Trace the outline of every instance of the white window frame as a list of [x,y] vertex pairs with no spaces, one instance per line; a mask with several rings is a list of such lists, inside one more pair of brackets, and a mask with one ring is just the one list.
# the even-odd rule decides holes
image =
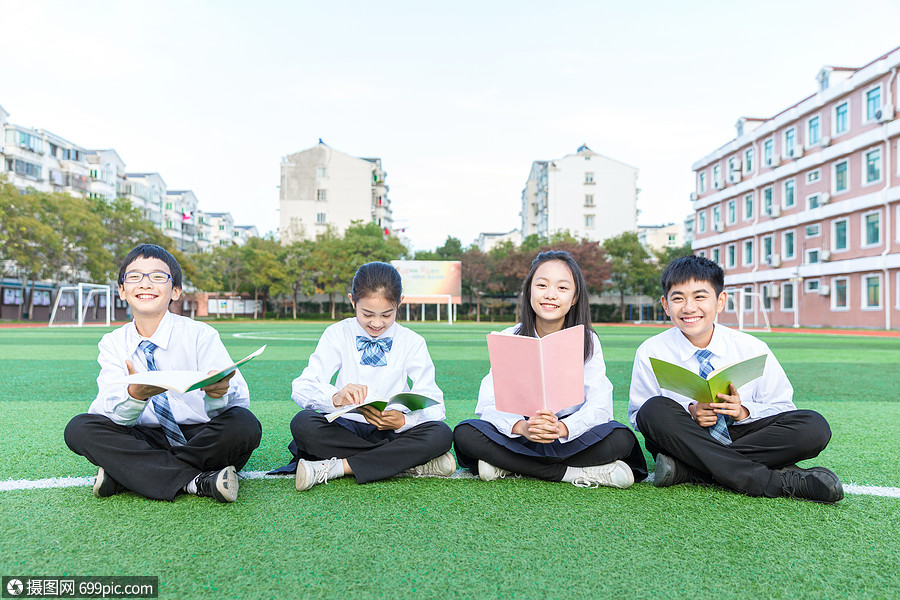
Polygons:
[[705,233],[707,228],[707,213],[706,209],[698,212],[698,233]]
[[587,185],[594,185],[595,183],[594,176],[594,172],[585,172],[584,184]]
[[[806,210],[814,210],[814,209],[822,206],[820,201],[821,197],[821,193],[817,192],[806,196],[805,203]],[[813,199],[817,199],[817,206],[813,208],[812,203]]]
[[774,135],[769,138],[763,142],[763,155],[762,159],[764,164],[768,167],[768,163],[775,158]]
[[[755,210],[754,202],[753,193],[743,195],[742,210],[742,220],[747,221],[752,221],[754,217],[754,208]],[[748,217],[747,212],[748,202],[749,203],[750,213]]]
[[585,214],[584,217],[585,229],[591,229],[595,228],[595,215],[591,214]]
[[[879,311],[883,309],[884,303],[884,285],[882,273],[863,273],[860,278],[861,284],[861,303],[860,308],[864,311]],[[868,304],[868,280],[874,278],[878,280],[878,305],[873,306]]]
[[735,268],[737,261],[737,248],[735,243],[731,243],[726,246],[725,255],[726,255],[725,262],[725,268]]
[[[830,281],[830,310],[837,312],[845,312],[850,310],[851,303],[850,300],[851,296],[850,281],[849,277],[843,276],[838,277],[832,277]],[[846,306],[838,306],[836,303],[838,297],[837,292],[837,282],[843,282],[846,290],[845,294]]]
[[[841,218],[833,219],[830,226],[831,232],[831,246],[830,251],[833,253],[840,253],[849,251],[851,247],[851,231],[849,218],[845,217]],[[843,248],[837,248],[836,245],[837,238],[836,234],[837,224],[840,223],[845,223],[846,239],[846,246]]]
[[723,312],[730,313],[734,313],[737,311],[736,306],[737,306],[736,299],[736,293],[730,293],[726,295],[726,304]]
[[[782,154],[784,159],[792,158],[794,153],[793,151],[798,147],[798,141],[797,132],[795,127],[790,127],[783,132],[782,138]],[[789,139],[789,134],[793,139],[791,142]]]
[[[805,225],[805,231],[804,229],[805,239],[817,238],[821,236],[821,223],[812,223]],[[817,227],[817,232],[813,234],[809,234],[809,227]]]
[[[742,266],[752,267],[755,263],[755,260],[753,244],[753,240],[749,239],[742,242]],[[748,243],[749,245],[749,252],[748,249]]]
[[[797,232],[793,229],[782,231],[781,240],[781,255],[783,260],[793,259],[796,257],[797,241]],[[793,236],[792,253],[787,255],[787,237],[789,234]]]
[[[770,256],[775,253],[775,248],[774,244],[775,242],[774,235],[766,235],[761,238],[760,251],[760,264],[766,264]],[[767,239],[769,242],[770,250],[769,254],[766,254],[766,243]]]
[[717,165],[713,165],[713,173],[712,177],[713,187],[718,190],[723,188],[723,181],[721,175],[721,168],[719,164],[715,164]]
[[707,171],[705,170],[698,172],[698,183],[697,181],[698,194],[704,194],[707,190]]
[[327,189],[319,188],[316,191],[316,202],[327,202]]
[[868,97],[871,92],[877,89],[879,92],[879,105],[875,109],[875,111],[884,106],[884,91],[881,83],[879,83],[871,86],[863,91],[862,95],[863,109],[861,112],[861,124],[866,125],[872,123],[877,123],[877,120],[874,115],[868,115]]
[[[814,248],[806,248],[804,254],[804,264],[817,264],[821,263],[821,248],[816,247]],[[815,253],[816,261],[811,261],[810,259],[813,253]]]
[[753,286],[743,286],[744,296],[744,312],[753,312],[754,308]]
[[[851,113],[851,107],[849,98],[845,101],[835,105],[832,115],[832,137],[836,137],[847,133],[850,131]],[[837,131],[837,127],[838,121],[837,116],[839,107],[846,105],[847,108],[846,129],[840,132]]]
[[[850,170],[850,162],[847,158],[837,161],[832,164],[832,180],[831,185],[832,191],[832,195],[842,194],[847,193],[850,189],[850,179],[851,175]],[[847,170],[846,177],[846,187],[841,190],[837,190],[837,176],[838,166],[842,164],[846,165]]]
[[810,278],[804,280],[804,291],[807,293],[813,293],[818,291],[820,284],[820,280],[817,278]]
[[[789,209],[795,207],[797,202],[797,184],[795,178],[786,179],[782,184],[782,209]],[[792,200],[791,204],[787,204],[788,194],[788,185],[792,186]]]
[[[882,150],[881,146],[876,146],[863,150],[861,154],[861,185],[864,187],[880,184],[884,179],[884,153]],[[868,162],[868,154],[878,151],[879,155],[878,165],[879,175],[877,179],[871,181],[867,180],[868,172],[867,166]]]
[[807,184],[816,182],[820,181],[821,177],[821,169],[817,168],[807,172],[806,177],[806,182]]
[[[781,312],[793,313],[796,309],[798,298],[797,300],[796,287],[793,281],[783,281],[780,286],[780,308]],[[792,304],[790,308],[785,307],[785,302],[787,298],[785,291],[788,285],[792,290],[791,298]]]
[[714,247],[716,248],[711,248],[711,255],[710,259],[715,263],[721,265],[721,252],[719,247]]
[[721,208],[718,204],[712,207],[712,212],[711,221],[713,224],[714,229],[715,225],[722,223],[721,212]]
[[752,169],[755,157],[754,156],[754,151],[751,146],[744,151],[742,169],[745,174],[749,174],[753,169]]
[[726,222],[728,225],[732,225],[737,222],[737,200],[738,199],[734,198],[726,202]]
[[[876,210],[872,210],[861,213],[860,218],[861,233],[860,240],[860,248],[872,248],[881,246],[883,243],[883,217],[880,208]],[[867,242],[867,236],[866,218],[871,215],[878,215],[878,226],[879,238],[878,242],[872,243]]]
[[[774,190],[774,186],[769,185],[762,190],[761,197],[760,214],[769,214],[769,212],[775,205]],[[767,190],[771,192],[769,199],[771,203],[766,207],[766,194]]]
[[[808,149],[817,145],[822,140],[822,120],[820,115],[816,114],[807,119],[806,124],[806,148]],[[817,137],[814,141],[812,138],[810,127],[814,120],[818,120],[818,132]]]

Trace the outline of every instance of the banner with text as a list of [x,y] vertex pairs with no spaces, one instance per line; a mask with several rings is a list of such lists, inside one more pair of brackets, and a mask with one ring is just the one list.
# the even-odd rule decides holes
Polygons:
[[401,274],[404,298],[405,303],[445,304],[449,301],[455,304],[461,304],[461,261],[430,261],[396,260],[390,262]]

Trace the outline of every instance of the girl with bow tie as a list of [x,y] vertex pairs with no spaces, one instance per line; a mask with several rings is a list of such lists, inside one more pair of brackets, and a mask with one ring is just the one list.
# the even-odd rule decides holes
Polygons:
[[[451,454],[452,432],[444,422],[445,412],[442,393],[435,383],[434,366],[423,337],[395,322],[402,299],[401,275],[391,264],[372,261],[360,267],[355,274],[349,296],[356,315],[329,326],[324,332],[307,366],[292,383],[292,398],[302,409],[291,422],[293,441],[291,448],[296,460],[296,489],[304,491],[338,477],[353,475],[359,483],[382,480],[404,472],[417,476],[451,476],[456,470],[456,462]],[[412,391],[437,401],[436,405],[410,412],[403,406],[388,404],[382,412],[371,406],[360,406],[357,412],[347,413],[329,423],[324,414],[348,405],[359,405],[367,400],[388,399],[396,394]],[[289,472],[293,464],[277,471]],[[335,384],[330,383],[337,372]]]

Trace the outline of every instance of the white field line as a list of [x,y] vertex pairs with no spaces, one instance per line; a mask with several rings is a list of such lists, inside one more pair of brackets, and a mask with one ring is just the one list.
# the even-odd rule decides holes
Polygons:
[[[94,476],[87,477],[63,477],[33,480],[12,480],[0,481],[0,491],[6,491],[92,486],[94,482]],[[900,487],[869,486],[852,484],[843,484],[844,492],[850,494],[900,498]],[[285,475],[269,475],[264,471],[241,471],[240,476],[245,479],[275,479],[289,477]],[[460,469],[449,479],[471,479],[475,477],[467,470]],[[643,482],[652,484],[653,478],[653,473]]]

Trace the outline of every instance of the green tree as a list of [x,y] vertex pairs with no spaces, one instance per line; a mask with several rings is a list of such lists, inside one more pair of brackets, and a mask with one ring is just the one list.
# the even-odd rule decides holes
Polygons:
[[287,271],[281,259],[282,251],[280,244],[274,241],[261,238],[250,238],[244,246],[240,247],[247,280],[247,284],[254,294],[254,320],[257,316],[260,293],[263,297],[263,319],[265,316],[265,307],[267,303],[269,292],[273,290],[278,293],[289,288]]
[[610,262],[612,287],[619,292],[621,320],[625,320],[625,307],[624,296],[632,294],[638,295],[650,293],[653,288],[653,280],[656,273],[656,267],[646,249],[640,244],[637,234],[633,232],[626,232],[615,237],[605,240],[602,246]]
[[299,294],[311,295],[315,293],[315,270],[311,259],[314,248],[314,242],[310,240],[293,241],[290,245],[283,247],[282,260],[285,267],[287,282],[291,293],[292,311],[293,318],[297,319],[297,298]]

